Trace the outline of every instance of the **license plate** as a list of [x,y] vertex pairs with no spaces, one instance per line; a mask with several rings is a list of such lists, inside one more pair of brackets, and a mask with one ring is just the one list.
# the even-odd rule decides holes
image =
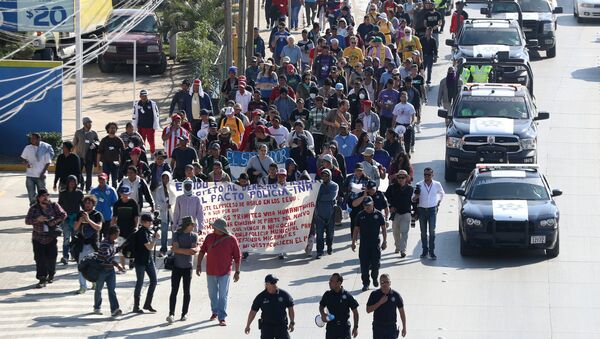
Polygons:
[[544,235],[540,235],[542,236],[531,236],[531,244],[545,244],[546,240],[546,236]]
[[127,59],[126,62],[126,64],[132,65],[134,63],[133,59]]

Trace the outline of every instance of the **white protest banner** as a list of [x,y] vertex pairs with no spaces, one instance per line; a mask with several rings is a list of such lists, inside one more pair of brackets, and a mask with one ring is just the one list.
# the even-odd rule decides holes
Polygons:
[[[250,185],[244,188],[232,183],[194,183],[192,194],[199,196],[202,202],[205,224],[200,240],[203,241],[206,235],[213,231],[209,223],[221,217],[227,221],[229,230],[237,237],[242,252],[267,253],[276,253],[300,251],[305,248],[310,229],[317,196],[321,183],[317,181],[299,181],[288,183],[284,186],[279,184],[267,185]],[[170,201],[175,201],[176,197],[183,194],[183,184],[179,182],[172,182],[170,188]]]

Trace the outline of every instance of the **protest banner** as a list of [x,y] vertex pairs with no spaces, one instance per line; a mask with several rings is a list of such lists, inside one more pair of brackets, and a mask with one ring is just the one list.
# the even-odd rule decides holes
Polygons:
[[[247,152],[235,151],[227,150],[227,156],[232,174],[236,179],[241,173],[245,172],[248,161],[254,156],[257,155],[257,152]],[[286,161],[290,155],[290,148],[283,148],[277,150],[269,151],[268,154],[274,161],[276,164],[281,165],[278,167],[283,167]]]
[[[209,224],[217,218],[222,218],[227,221],[229,230],[237,237],[242,252],[269,253],[296,252],[305,248],[310,229],[317,196],[321,183],[317,181],[288,182],[285,186],[276,184],[272,185],[250,185],[244,188],[232,183],[194,183],[192,194],[201,198],[204,214],[204,229],[200,237],[201,243],[207,234],[213,231]],[[177,197],[183,194],[183,184],[179,182],[172,182],[170,186],[170,200],[174,202]]]

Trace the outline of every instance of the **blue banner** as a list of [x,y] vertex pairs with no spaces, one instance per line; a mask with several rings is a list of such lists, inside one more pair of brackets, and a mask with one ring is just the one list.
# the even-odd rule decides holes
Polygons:
[[[257,152],[247,152],[233,151],[229,150],[227,153],[227,158],[229,162],[230,166],[246,167],[248,162],[253,156],[257,155]],[[284,164],[290,155],[290,151],[288,147],[268,152],[268,155],[274,160],[276,164]]]

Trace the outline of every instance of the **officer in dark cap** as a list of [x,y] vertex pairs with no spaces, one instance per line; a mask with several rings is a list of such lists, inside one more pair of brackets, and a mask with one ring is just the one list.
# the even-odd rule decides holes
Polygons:
[[385,220],[388,220],[389,212],[389,207],[387,199],[384,193],[378,190],[377,189],[377,183],[373,180],[368,180],[365,186],[362,194],[357,196],[352,201],[351,205],[353,210],[356,210],[356,215],[363,210],[363,202],[366,197],[371,197],[374,203],[375,209],[383,213],[385,217]]
[[185,109],[191,100],[191,95],[189,90],[191,85],[190,80],[184,79],[181,84],[181,88],[172,98],[169,110],[169,117],[177,110],[178,111]]
[[[370,284],[369,275],[370,271],[374,286],[378,287],[379,285],[377,280],[379,272],[381,254],[381,250],[385,250],[387,246],[387,241],[386,222],[382,213],[375,209],[373,200],[369,195],[362,200],[363,210],[358,214],[352,237],[352,250],[355,251],[356,247],[356,241],[360,233],[360,242],[359,255],[361,274],[363,285],[362,291],[368,290]],[[380,247],[380,241],[379,234],[381,230],[383,241]]]
[[[270,274],[265,277],[265,290],[258,294],[253,302],[249,313],[245,330],[246,335],[250,333],[250,326],[259,310],[262,310],[261,317],[259,320],[259,328],[261,331],[261,339],[290,339],[288,331],[293,332],[295,323],[294,321],[295,313],[293,308],[294,304],[293,300],[290,294],[276,286],[279,279]],[[289,315],[289,326],[288,323],[288,313]]]
[[[326,330],[326,339],[349,339],[351,334],[349,321],[350,314],[350,310],[352,310],[354,322],[354,326],[352,330],[352,336],[357,338],[358,332],[359,315],[357,309],[359,304],[351,294],[342,287],[343,277],[338,273],[333,273],[329,280],[329,284],[330,290],[326,291],[322,297],[319,305],[319,309],[322,321],[327,323]],[[326,307],[328,313],[324,312]]]
[[399,312],[402,323],[402,329],[401,333],[402,337],[406,337],[406,318],[404,308],[403,300],[399,293],[391,288],[391,280],[388,274],[382,274],[380,280],[381,288],[376,290],[371,293],[367,302],[367,313],[374,312],[372,325],[373,331],[373,338],[382,339],[397,339],[400,333],[397,326],[397,320],[396,309]]

